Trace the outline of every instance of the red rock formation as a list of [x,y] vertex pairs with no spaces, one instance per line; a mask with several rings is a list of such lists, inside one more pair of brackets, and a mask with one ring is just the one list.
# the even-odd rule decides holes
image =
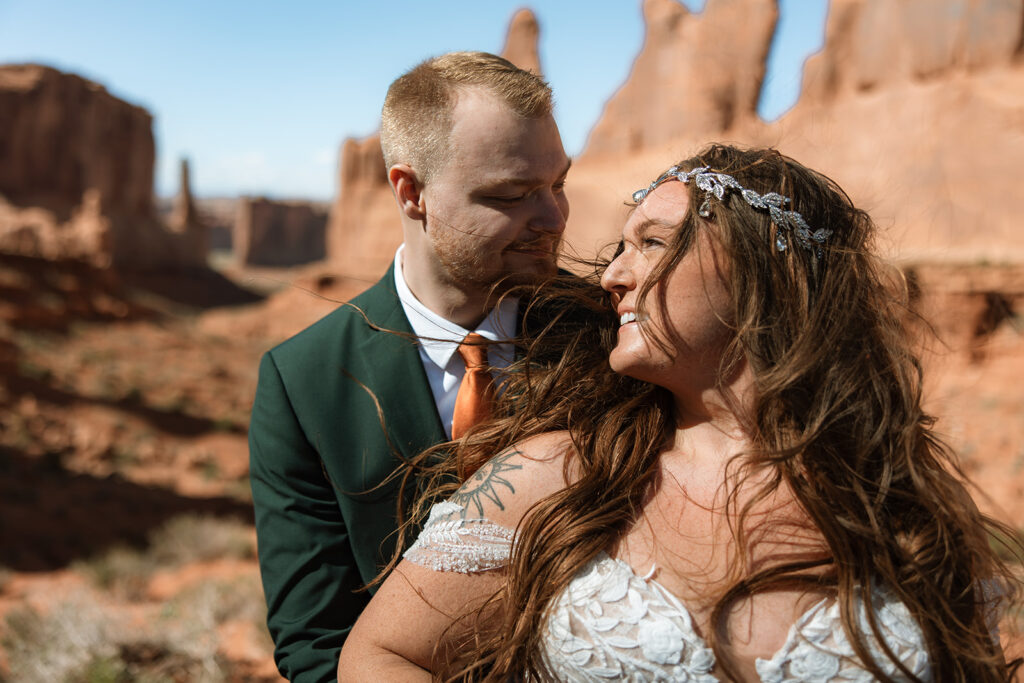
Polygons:
[[239,200],[233,237],[235,255],[239,262],[246,265],[285,266],[307,263],[322,259],[325,254],[325,231],[327,220],[326,211],[320,207],[304,202],[287,202],[273,201],[263,198],[244,198]]
[[775,0],[709,0],[703,13],[693,15],[677,0],[645,0],[643,7],[646,29],[644,45],[625,84],[609,101],[600,120],[591,133],[583,158],[621,156],[657,147],[678,137],[680,129],[690,131],[697,136],[722,133],[755,117],[767,57],[777,18]]
[[872,0],[833,0],[824,52],[807,60],[804,93],[794,109],[769,129],[769,137],[786,151],[834,176],[886,230],[883,246],[899,256],[949,260],[1024,260],[1024,239],[1011,198],[1020,193],[1015,168],[1024,151],[1024,71],[1019,56],[1024,18],[1024,0],[982,0],[888,3]]
[[[584,255],[616,238],[625,216],[622,201],[672,163],[714,140],[773,146],[836,179],[882,226],[881,249],[902,258],[1024,261],[1024,232],[1018,229],[1012,201],[1020,192],[1016,164],[1024,155],[1024,49],[1024,0],[909,0],[894,4],[885,0],[831,0],[825,50],[807,61],[802,98],[779,120],[768,124],[757,117],[756,108],[777,15],[776,0],[708,0],[703,13],[693,15],[677,0],[645,0],[647,36],[628,79],[609,102],[572,171],[568,188],[572,209],[567,235],[568,245]],[[372,138],[345,151],[338,199],[331,214],[331,257],[362,278],[380,272],[401,239],[391,197],[380,174],[375,185],[362,169],[379,157]],[[513,54],[513,34],[527,35],[528,14],[514,19],[506,54]]]
[[531,10],[525,8],[519,10],[512,18],[507,33],[505,45],[501,53],[503,57],[522,69],[542,74],[538,51],[539,35],[540,31],[538,22],[534,14]]
[[[23,206],[46,206],[65,213],[81,202],[82,194],[89,189],[98,190],[111,211],[128,215],[149,216],[152,208],[153,167],[155,151],[151,130],[152,120],[148,112],[114,97],[98,84],[39,65],[9,65],[0,68],[0,130],[5,139],[0,166],[0,187],[9,202]],[[96,150],[106,150],[99,158]]]
[[1017,0],[914,0],[895,4],[881,0],[831,0],[826,50],[807,61],[804,100],[823,101],[855,91],[898,85],[909,80],[925,80],[938,77],[958,69],[976,70],[1011,63],[1020,49],[1022,6]]
[[186,248],[180,237],[167,231],[157,220],[153,200],[153,172],[155,152],[150,113],[110,95],[100,84],[47,67],[29,64],[0,66],[0,250],[48,258],[77,258],[103,266],[146,268],[205,264],[205,255]]
[[209,249],[209,242],[207,228],[201,218],[200,214],[191,194],[189,164],[187,159],[182,159],[180,163],[180,174],[179,191],[173,202],[171,214],[168,220],[168,226],[171,231],[181,236],[182,252],[190,262],[200,263],[205,259]]
[[341,150],[340,175],[338,194],[330,212],[327,242],[328,257],[342,273],[357,278],[374,279],[382,273],[402,240],[401,225],[391,190],[388,184],[378,134],[362,140],[346,139]]
[[[648,38],[628,81],[612,99],[571,174],[568,189],[572,210],[567,238],[583,252],[615,238],[622,224],[621,201],[673,162],[713,140],[773,146],[836,179],[882,228],[881,249],[903,259],[1024,261],[1024,231],[1019,230],[1013,199],[1020,193],[1016,164],[1024,155],[1024,70],[1021,54],[1024,0],[831,0],[825,49],[807,61],[802,98],[782,119],[767,125],[754,114],[750,85],[761,71],[753,58],[762,51],[768,19],[752,22],[749,32],[726,16],[734,0],[708,0],[703,16],[690,16],[676,0],[647,0]],[[717,93],[737,93],[731,121]],[[722,53],[741,47],[745,56],[723,61]],[[753,14],[765,18],[772,13],[764,7]]]
[[[327,230],[327,253],[333,267],[350,277],[375,280],[386,268],[402,240],[401,225],[384,166],[379,138],[376,134],[361,140],[348,138],[342,143],[338,194],[331,208]],[[511,21],[502,55],[521,68],[541,73],[537,47],[539,29],[534,13],[524,9],[516,13]]]

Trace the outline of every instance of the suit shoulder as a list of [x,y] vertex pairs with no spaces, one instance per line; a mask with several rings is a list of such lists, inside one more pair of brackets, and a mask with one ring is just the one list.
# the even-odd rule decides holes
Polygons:
[[337,308],[309,326],[272,348],[268,353],[276,358],[287,358],[296,356],[321,355],[325,349],[343,342],[353,334],[360,334],[368,330],[367,319],[380,318],[382,305],[389,300],[398,301],[391,288],[387,287],[385,279]]

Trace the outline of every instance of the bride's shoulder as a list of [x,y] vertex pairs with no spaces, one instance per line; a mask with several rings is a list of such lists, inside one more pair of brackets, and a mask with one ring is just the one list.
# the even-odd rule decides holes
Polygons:
[[491,466],[515,467],[522,470],[523,476],[530,477],[541,476],[546,482],[556,470],[560,474],[552,484],[553,488],[562,488],[566,483],[561,473],[575,449],[568,431],[552,431],[531,436],[516,443],[487,462],[481,470]]
[[549,464],[555,463],[561,465],[572,450],[573,446],[570,433],[564,430],[541,433],[524,439],[512,447],[528,458]]
[[566,487],[566,463],[574,447],[567,431],[540,434],[525,439],[494,456],[469,477],[449,500],[465,509],[468,513],[514,528],[525,513],[538,501]]

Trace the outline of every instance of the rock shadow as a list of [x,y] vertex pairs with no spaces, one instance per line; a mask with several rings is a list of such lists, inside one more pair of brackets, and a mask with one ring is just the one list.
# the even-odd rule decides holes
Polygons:
[[244,305],[257,303],[266,299],[264,295],[243,287],[219,272],[210,268],[192,268],[188,269],[141,271],[124,271],[119,274],[125,285],[154,294],[168,301],[191,308],[202,309]]
[[101,269],[87,263],[70,259],[54,260],[0,253],[0,299],[8,303],[3,317],[12,327],[65,332],[76,322],[107,322],[157,319],[175,311],[176,307],[203,310],[217,307],[253,304],[264,300],[266,295],[244,288],[212,268],[140,271]]
[[91,322],[127,321],[158,318],[160,314],[156,308],[141,301],[126,289],[116,273],[73,260],[49,260],[33,257],[0,253],[0,299],[8,304],[4,313],[4,320],[14,328],[66,332],[73,323],[82,321]]
[[191,437],[217,431],[241,434],[246,433],[246,427],[236,424],[228,424],[207,418],[154,408],[133,397],[114,399],[76,394],[51,385],[42,380],[19,373],[9,368],[5,369],[0,364],[0,372],[4,372],[3,384],[8,395],[8,403],[23,395],[30,395],[42,402],[62,406],[81,404],[109,407],[135,416],[143,420],[153,427],[167,434],[182,437]]
[[66,471],[57,455],[32,457],[0,445],[0,566],[19,572],[41,572],[65,568],[75,561],[96,556],[106,550],[119,545],[144,546],[150,533],[174,517],[188,513],[209,515],[253,523],[253,510],[251,504],[227,497],[194,498],[180,495],[162,487],[137,484],[116,474],[100,477]]

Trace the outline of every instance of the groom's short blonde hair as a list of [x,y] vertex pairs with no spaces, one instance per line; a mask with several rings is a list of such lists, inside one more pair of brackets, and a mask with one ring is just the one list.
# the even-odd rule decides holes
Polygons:
[[381,143],[386,169],[397,163],[409,164],[423,184],[446,162],[449,147],[447,143],[453,124],[453,110],[460,89],[479,88],[496,96],[518,115],[527,118],[540,118],[552,112],[552,96],[550,86],[536,74],[519,68],[501,57],[483,52],[454,52],[426,60],[395,80],[388,90],[382,112]]

